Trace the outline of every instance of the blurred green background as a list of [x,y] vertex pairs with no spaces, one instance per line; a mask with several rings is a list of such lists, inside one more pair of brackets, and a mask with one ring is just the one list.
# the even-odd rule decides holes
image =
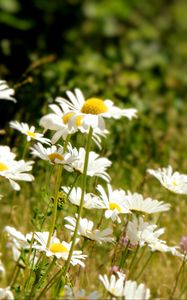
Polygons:
[[[187,0],[175,0],[171,1],[163,0],[152,1],[124,0],[102,0],[98,1],[84,0],[26,0],[0,0],[0,78],[5,79],[16,91],[17,105],[7,101],[0,101],[0,128],[6,129],[6,135],[0,135],[0,144],[22,147],[23,136],[10,130],[8,122],[14,119],[37,126],[41,116],[49,112],[48,104],[52,103],[56,96],[65,96],[65,91],[76,87],[81,88],[86,97],[98,96],[104,99],[108,98],[121,107],[134,107],[138,109],[138,119],[130,121],[124,118],[118,121],[108,121],[107,127],[111,133],[103,143],[102,155],[105,155],[114,162],[110,171],[113,186],[140,192],[147,196],[172,202],[172,210],[161,219],[161,226],[167,227],[167,232],[164,237],[170,245],[175,245],[180,242],[181,235],[186,235],[186,199],[182,196],[175,197],[163,189],[156,180],[146,175],[146,168],[156,168],[170,164],[181,173],[187,173],[187,38]],[[167,295],[176,270],[176,265],[180,262],[173,263],[173,259],[163,256],[152,266],[150,278],[150,270],[145,275],[145,280],[156,295]],[[41,188],[45,175],[39,162],[37,171],[34,170],[37,179],[33,185],[34,193],[30,197],[28,185],[24,196],[20,196],[22,203],[15,208],[14,225],[22,218],[22,208],[26,203],[25,198],[29,198],[29,203],[34,203],[42,210],[46,203],[35,199],[41,200]],[[4,225],[8,219],[6,211],[11,204],[3,199]],[[162,286],[160,280],[160,274],[166,274],[162,279]],[[20,210],[19,218],[16,214]]]

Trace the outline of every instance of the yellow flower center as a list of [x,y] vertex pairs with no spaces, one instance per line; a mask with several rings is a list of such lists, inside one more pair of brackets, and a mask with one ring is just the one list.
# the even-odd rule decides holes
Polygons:
[[60,243],[55,243],[51,244],[51,245],[49,249],[51,252],[56,253],[68,252],[68,249]]
[[35,133],[30,131],[26,131],[26,135],[30,136],[31,138],[35,138],[36,136],[36,134]]
[[53,162],[56,160],[54,159],[57,159],[63,161],[64,159],[64,158],[61,154],[57,153],[51,153],[53,154],[49,154],[48,157],[52,163]]
[[104,113],[108,111],[108,107],[106,105],[101,99],[95,98],[91,98],[87,100],[86,100],[81,110],[82,113],[89,114],[98,115]]
[[173,186],[177,186],[177,182],[175,181],[173,181],[172,184]]
[[122,212],[121,207],[117,204],[113,202],[111,202],[109,206],[110,208],[110,210],[115,210],[116,208],[119,213]]
[[4,164],[0,162],[0,171],[3,171],[8,170],[8,167]]
[[64,124],[67,124],[70,118],[75,115],[75,112],[70,112],[68,113],[64,115],[63,115],[62,119]]

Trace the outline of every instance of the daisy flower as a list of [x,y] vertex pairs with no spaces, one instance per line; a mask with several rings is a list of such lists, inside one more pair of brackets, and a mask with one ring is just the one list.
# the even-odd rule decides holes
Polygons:
[[128,222],[127,229],[127,236],[131,244],[139,244],[141,248],[142,247],[146,245],[148,245],[151,249],[153,251],[167,252],[171,252],[173,255],[177,255],[177,251],[176,247],[171,247],[167,246],[165,241],[159,239],[160,236],[165,232],[164,228],[157,229],[157,225],[148,223],[149,222],[144,222],[143,218],[141,216],[138,220],[138,218],[134,217],[133,220]]
[[32,140],[33,139],[41,142],[42,143],[49,144],[50,142],[50,140],[46,138],[43,137],[43,134],[35,132],[35,128],[34,126],[28,127],[30,126],[26,123],[22,123],[24,122],[19,123],[18,121],[12,121],[8,124],[10,124],[10,127],[19,131],[23,134],[27,136],[27,140],[28,142]]
[[8,179],[11,185],[14,190],[20,190],[20,185],[15,182],[16,180],[27,181],[29,182],[34,180],[34,178],[31,174],[25,173],[27,172],[33,169],[32,168],[33,161],[30,161],[26,162],[23,160],[16,161],[15,158],[15,154],[13,154],[8,146],[0,146],[0,176],[4,177]]
[[15,299],[13,293],[11,291],[9,286],[5,288],[0,288],[0,300],[13,300]]
[[41,118],[39,123],[41,127],[43,127],[45,131],[50,130],[55,131],[55,133],[52,138],[51,140],[52,144],[55,144],[61,137],[65,140],[68,135],[76,132],[76,130],[72,128],[72,129],[69,128],[67,122],[68,124],[68,115],[65,116],[64,114],[69,112],[69,109],[67,105],[59,106],[55,104],[51,104],[50,106],[49,104],[50,109],[54,112],[44,116]]
[[125,204],[131,212],[137,212],[145,214],[149,214],[161,212],[170,210],[171,205],[162,201],[155,200],[151,198],[145,198],[145,200],[141,194],[128,192],[126,197],[125,198]]
[[[84,196],[84,203],[83,207],[87,209],[104,209],[105,207],[105,206],[102,200],[97,196],[91,193],[86,193]],[[79,207],[81,198],[82,190],[80,187],[74,188],[71,191],[69,195],[70,187],[61,186],[62,190],[67,194],[69,194],[68,197],[69,201],[73,204]]]
[[105,208],[106,209],[105,216],[107,219],[111,217],[112,221],[116,221],[119,223],[121,223],[121,221],[118,215],[121,214],[131,213],[127,206],[125,204],[125,197],[124,199],[125,194],[123,190],[112,190],[112,188],[110,184],[107,185],[108,191],[108,193],[105,192],[104,188],[100,185],[97,186],[97,189],[103,202],[104,202]]
[[[40,120],[40,126],[42,126],[43,127],[45,131],[49,129],[50,130],[55,131],[55,132],[51,140],[52,144],[55,144],[61,137],[65,140],[68,135],[74,133],[78,130],[73,126],[69,126],[71,125],[68,123],[69,119],[75,114],[72,112],[70,112],[68,106],[65,104],[60,104],[59,102],[59,106],[55,104],[49,105],[50,109],[54,112],[43,116]],[[106,134],[108,134],[108,131],[106,130],[101,131],[97,128],[95,128],[93,132],[92,139],[97,145],[100,149],[101,148],[100,143],[101,145],[101,138],[99,137],[106,137]],[[76,124],[80,131],[84,133],[88,133],[89,129],[89,128],[86,129],[81,126],[81,119],[77,117]]]
[[7,81],[1,80],[0,81],[0,100],[4,99],[6,100],[10,100],[14,102],[17,102],[15,98],[13,97],[15,92],[12,88],[9,88],[6,82]]
[[142,283],[138,285],[136,281],[127,280],[125,283],[124,290],[124,296],[125,300],[130,300],[134,299],[139,300],[146,300],[150,299],[150,289],[146,288],[144,284]]
[[[68,121],[69,125],[78,130],[80,125],[87,130],[91,126],[93,129],[98,128],[102,131],[105,129],[105,125],[104,118],[113,118],[118,119],[124,116],[130,119],[136,116],[137,110],[135,109],[121,109],[115,106],[111,100],[102,100],[98,98],[93,97],[85,100],[85,99],[80,89],[75,89],[75,94],[68,90],[66,93],[68,97],[68,100],[60,97],[58,97],[56,101],[63,106],[64,104],[68,107],[70,112],[67,113],[69,119]],[[71,117],[70,115],[71,112]]]
[[[51,238],[49,247],[47,247],[48,238],[49,236],[49,232],[35,232],[34,236],[36,243],[31,247],[41,252],[45,252],[47,257],[55,256],[57,259],[61,259],[66,260],[68,259],[69,252],[71,247],[71,243],[68,243],[64,241],[60,242],[60,241],[56,236],[52,236]],[[71,264],[74,266],[78,264],[79,265],[83,267],[85,267],[85,265],[82,261],[88,256],[82,254],[82,251],[73,251],[73,253],[71,259]]]
[[108,293],[115,297],[122,297],[124,296],[124,292],[125,276],[120,274],[119,276],[119,271],[118,274],[118,278],[116,278],[116,276],[112,274],[109,280],[106,274],[102,275],[99,275],[99,279],[103,284]]
[[37,144],[30,148],[31,149],[31,153],[32,155],[40,158],[49,162],[53,164],[62,164],[66,170],[72,172],[73,170],[72,166],[71,166],[74,161],[77,160],[77,152],[75,152],[70,144],[68,145],[67,150],[64,154],[64,149],[63,147],[59,145],[58,147],[54,145],[50,146],[51,147],[45,148],[41,143],[37,143]]
[[[113,231],[109,228],[107,228],[103,230],[93,229],[94,225],[94,224],[92,221],[85,218],[80,218],[80,220],[78,230],[78,234],[88,239],[96,241],[100,243],[105,242],[114,242],[114,239],[111,235]],[[76,213],[76,218],[71,217],[67,217],[63,218],[70,224],[66,224],[65,227],[73,232],[75,231],[77,214]]]
[[[108,159],[103,157],[99,157],[99,155],[93,151],[90,151],[89,153],[89,157],[87,171],[87,176],[91,176],[92,177],[94,176],[99,177],[108,182],[110,181],[110,177],[106,171],[107,168],[111,166],[112,162]],[[85,157],[86,152],[84,148],[80,147],[78,151],[74,150],[75,151],[74,154],[77,155],[77,160],[75,160],[72,164],[73,169],[81,173],[83,173]]]
[[147,172],[157,178],[164,187],[169,190],[177,194],[187,194],[187,175],[178,173],[179,172],[173,172],[173,170],[171,166],[166,167],[168,168],[160,168],[156,170],[150,169],[147,170]]
[[5,226],[4,230],[7,234],[8,235],[9,243],[8,245],[12,248],[13,257],[14,261],[18,261],[19,257],[20,259],[21,250],[24,249],[28,249],[30,246],[29,242],[31,241],[32,237],[32,235],[30,234],[23,235],[22,233],[18,231],[13,227],[9,226]]

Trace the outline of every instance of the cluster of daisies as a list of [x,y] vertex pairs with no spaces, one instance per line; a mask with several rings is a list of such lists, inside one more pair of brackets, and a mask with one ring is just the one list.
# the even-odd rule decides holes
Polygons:
[[[109,133],[105,126],[105,120],[110,118],[119,119],[124,116],[130,120],[136,116],[137,112],[135,108],[123,109],[116,107],[112,101],[95,98],[85,99],[82,93],[78,88],[74,92],[66,91],[67,98],[57,97],[54,104],[49,105],[52,112],[42,117],[39,125],[44,129],[43,133],[36,132],[35,127],[22,122],[10,121],[10,127],[17,130],[26,136],[27,142],[36,142],[30,146],[30,153],[33,157],[31,161],[17,160],[15,155],[8,146],[0,146],[0,174],[1,178],[7,179],[14,190],[19,191],[21,186],[16,181],[25,181],[30,182],[34,180],[33,175],[29,173],[32,169],[36,157],[54,166],[61,166],[66,171],[78,176],[96,178],[93,191],[88,191],[88,186],[79,186],[75,180],[72,186],[59,186],[58,192],[62,192],[69,203],[77,207],[78,211],[72,216],[61,216],[64,226],[68,231],[69,242],[61,240],[62,232],[50,231],[35,231],[24,234],[7,225],[4,230],[8,239],[8,247],[11,251],[17,266],[31,270],[29,274],[32,275],[32,269],[41,267],[45,256],[49,267],[45,277],[37,286],[40,290],[54,266],[58,280],[64,268],[69,267],[68,262],[73,267],[77,265],[84,268],[88,259],[89,253],[83,254],[84,247],[80,250],[74,250],[85,241],[93,241],[103,248],[103,243],[109,243],[119,252],[123,243],[123,247],[120,253],[121,261],[128,259],[128,251],[136,253],[136,249],[146,247],[152,252],[168,252],[183,259],[186,255],[186,239],[182,244],[181,250],[178,246],[170,246],[160,238],[165,229],[147,220],[145,216],[169,211],[171,204],[151,198],[144,198],[141,194],[113,188],[111,184],[111,179],[107,169],[113,164],[110,160],[91,150],[87,153],[84,147],[76,148],[70,142],[70,137],[78,132],[88,135],[92,132],[91,139],[100,149],[102,140]],[[103,285],[109,297],[128,299],[150,299],[150,290],[144,284],[129,280],[129,274],[118,268],[116,272],[98,275],[98,279]],[[174,193],[187,194],[187,176],[173,171],[171,166],[156,170],[148,169],[148,173],[157,178],[163,186]],[[97,290],[86,296],[86,290],[77,290],[71,287],[68,279],[64,286],[64,299],[99,299],[103,296]],[[0,81],[0,99],[10,100],[16,102],[14,98],[14,90],[9,88],[5,81]],[[101,221],[97,224],[82,215],[81,205],[85,213],[89,210],[89,215],[96,210],[101,212]],[[0,299],[15,299],[11,289],[13,285],[0,288]],[[120,239],[115,238],[113,227],[119,227],[122,231]],[[31,287],[30,299],[37,295],[38,291]],[[44,135],[47,130],[52,131],[52,139],[46,138]],[[0,261],[0,273],[5,273],[3,262]],[[22,290],[24,294],[24,288],[28,288],[29,284],[33,280],[28,279]],[[104,219],[108,225],[104,229],[103,227]],[[53,214],[53,221],[55,221],[56,213]],[[39,293],[37,299],[44,295]],[[124,263],[120,263],[120,267],[124,267]],[[43,290],[47,291],[48,285]],[[62,145],[58,143],[63,140]],[[88,160],[85,168],[86,159]]]

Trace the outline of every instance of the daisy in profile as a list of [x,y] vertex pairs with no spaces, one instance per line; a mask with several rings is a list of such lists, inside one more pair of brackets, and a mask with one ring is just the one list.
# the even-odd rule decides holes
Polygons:
[[61,106],[65,105],[69,108],[69,112],[66,114],[64,114],[68,116],[68,123],[70,126],[70,128],[79,129],[80,126],[86,130],[91,126],[93,129],[97,128],[102,131],[105,130],[105,123],[104,118],[111,118],[118,119],[124,116],[130,119],[136,116],[137,110],[132,108],[128,109],[121,109],[115,106],[111,100],[103,100],[99,98],[94,97],[87,99],[84,98],[83,94],[80,89],[75,89],[75,93],[68,91],[66,92],[68,100],[64,98],[58,97],[56,100]]
[[121,299],[124,295],[124,289],[125,279],[126,279],[125,275],[118,272],[118,277],[116,277],[113,273],[109,279],[106,274],[102,275],[99,275],[99,279],[103,284],[105,288],[109,294],[115,297],[120,297]]
[[24,122],[19,123],[18,121],[12,121],[8,124],[10,124],[10,127],[19,131],[23,134],[26,135],[27,139],[28,142],[32,140],[33,139],[38,141],[42,143],[49,144],[50,144],[50,140],[46,138],[43,137],[43,134],[35,132],[35,128],[34,126],[28,127],[30,126],[26,123],[22,123]]
[[128,222],[127,229],[127,236],[130,242],[130,243],[135,245],[139,244],[140,248],[146,245],[153,251],[167,252],[171,252],[174,255],[178,255],[178,251],[177,251],[176,247],[173,247],[167,246],[165,241],[158,238],[165,232],[165,228],[161,228],[157,229],[157,225],[155,224],[151,224],[147,222],[144,222],[143,218],[142,217],[138,218],[134,217],[133,220]]
[[[101,198],[91,193],[86,193],[84,196],[84,203],[83,207],[87,209],[104,209],[105,207],[105,205]],[[73,188],[70,193],[70,187],[61,186],[62,190],[68,195],[68,200],[73,204],[77,206],[81,205],[80,204],[82,191],[81,187]]]
[[111,221],[116,221],[121,224],[121,220],[119,216],[121,214],[127,214],[132,212],[128,209],[128,208],[125,203],[125,194],[123,190],[113,190],[110,184],[107,185],[108,190],[107,193],[105,192],[104,188],[100,185],[97,186],[97,189],[100,194],[100,198],[101,198],[105,206],[106,211],[105,212],[105,216],[108,220],[110,218],[113,220]]
[[29,149],[31,149],[31,154],[36,157],[38,157],[52,164],[62,164],[67,171],[72,172],[73,170],[72,163],[79,158],[77,158],[77,151],[74,151],[74,150],[70,144],[68,145],[67,150],[65,153],[63,147],[59,145],[58,147],[54,145],[50,146],[51,147],[46,148],[40,143],[38,143]]
[[126,197],[125,198],[125,204],[131,212],[136,212],[144,214],[151,214],[160,212],[167,211],[170,209],[171,205],[162,201],[155,200],[151,198],[143,198],[143,196],[141,194],[128,192]]
[[160,168],[156,170],[150,169],[147,170],[147,172],[157,178],[162,185],[167,189],[177,194],[187,194],[187,175],[178,173],[179,172],[173,172],[173,170],[171,166],[166,167],[168,168]]
[[[64,241],[61,242],[55,235],[52,236],[50,242],[49,246],[47,247],[49,232],[35,232],[34,236],[35,242],[32,247],[32,248],[37,250],[41,252],[45,252],[46,256],[49,257],[54,256],[58,259],[60,259],[67,260],[71,246],[71,243],[68,243]],[[74,266],[78,264],[79,265],[83,267],[85,267],[85,265],[82,260],[84,260],[87,256],[83,254],[82,255],[82,251],[73,251],[73,253],[71,259],[71,264]]]
[[4,177],[4,178],[8,179],[13,189],[18,191],[20,188],[19,184],[15,182],[18,181],[26,181],[30,182],[34,180],[34,177],[30,174],[26,173],[32,170],[32,167],[33,161],[30,161],[26,162],[23,160],[16,161],[15,158],[15,154],[11,152],[9,147],[7,146],[0,146],[0,176]]
[[30,242],[32,238],[32,234],[27,234],[25,235],[20,232],[13,227],[9,226],[5,226],[4,231],[7,235],[8,236],[9,244],[8,244],[12,249],[13,257],[14,261],[18,261],[18,260],[20,257],[22,249],[29,249],[30,245],[29,242]]
[[[107,168],[111,166],[111,164],[112,164],[110,160],[104,157],[99,157],[99,156],[96,152],[92,151],[89,152],[89,157],[87,171],[87,176],[91,176],[92,177],[94,176],[99,177],[108,182],[110,181],[110,177],[108,173],[106,172]],[[86,152],[84,148],[80,147],[79,150],[74,150],[74,154],[77,156],[77,160],[75,160],[72,164],[73,169],[81,173],[83,173],[84,164]]]
[[[113,231],[109,228],[103,229],[105,230],[94,229],[94,223],[86,218],[80,218],[80,221],[78,230],[78,234],[88,239],[96,241],[100,243],[105,242],[114,242],[114,238],[111,235]],[[75,231],[77,214],[76,217],[76,218],[71,217],[67,217],[63,218],[70,224],[66,224],[65,227],[73,232]]]
[[0,81],[0,100],[10,100],[14,102],[17,102],[15,98],[13,97],[15,92],[14,89],[8,87],[7,83],[5,82],[7,81],[1,80]]
[[144,284],[142,283],[138,285],[136,281],[127,280],[125,283],[124,290],[124,299],[127,300],[137,299],[138,300],[146,300],[150,299],[150,289],[146,288]]

